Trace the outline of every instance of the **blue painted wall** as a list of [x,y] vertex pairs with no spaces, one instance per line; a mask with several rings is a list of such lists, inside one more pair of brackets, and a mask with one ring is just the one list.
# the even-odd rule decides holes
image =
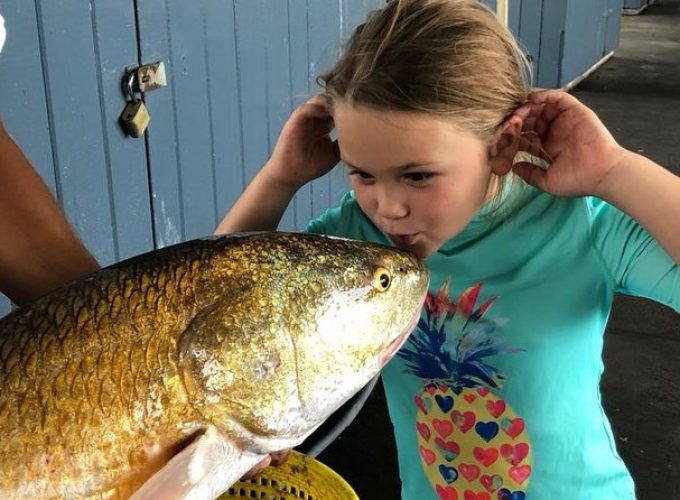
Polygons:
[[[369,10],[381,6],[382,0],[197,0],[189,5],[181,0],[119,0],[112,2],[73,0],[47,1],[3,0],[0,9],[7,22],[8,41],[0,59],[0,109],[5,125],[24,150],[61,204],[70,222],[103,266],[150,249],[211,233],[219,220],[267,158],[290,111],[316,91],[315,77],[337,57],[344,39]],[[127,67],[158,60],[165,61],[169,85],[144,96],[152,119],[145,139],[127,138],[117,121],[126,103],[120,84]],[[286,214],[281,228],[301,229],[312,216],[335,204],[348,185],[340,169],[302,189]],[[9,301],[0,295],[0,316],[10,309]]]
[[649,4],[649,0],[624,0],[624,8],[629,9],[639,9]]
[[[619,46],[620,16],[624,0],[508,0],[508,27],[517,38],[533,65],[534,85],[547,88],[556,88],[563,87],[579,77],[609,53]],[[497,6],[497,0],[481,0],[494,11]]]

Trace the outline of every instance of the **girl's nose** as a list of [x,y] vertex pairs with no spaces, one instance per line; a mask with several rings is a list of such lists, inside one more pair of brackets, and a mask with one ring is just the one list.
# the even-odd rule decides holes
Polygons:
[[377,208],[377,213],[379,217],[388,220],[398,219],[406,217],[409,213],[409,209],[405,197],[400,194],[398,189],[380,189],[379,187],[376,198]]

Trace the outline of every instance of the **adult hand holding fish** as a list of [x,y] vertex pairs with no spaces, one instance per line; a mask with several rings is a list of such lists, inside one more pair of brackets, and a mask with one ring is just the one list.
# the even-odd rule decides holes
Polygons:
[[428,285],[428,273],[422,261],[404,251],[368,243],[296,233],[256,233],[197,240],[146,254],[105,269],[18,310],[0,321],[0,425],[4,445],[0,449],[0,495],[7,498],[97,497],[116,498],[215,498],[269,454],[296,446],[312,433],[326,418],[366,384],[396,352],[415,325]]

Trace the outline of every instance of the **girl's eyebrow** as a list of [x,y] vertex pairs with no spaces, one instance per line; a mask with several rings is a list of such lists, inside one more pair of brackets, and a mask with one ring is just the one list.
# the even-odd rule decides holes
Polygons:
[[[403,171],[413,168],[421,168],[431,164],[429,163],[423,163],[412,162],[402,165],[393,167],[388,170]],[[341,158],[341,162],[350,168],[357,171],[364,172],[364,170],[356,166]]]

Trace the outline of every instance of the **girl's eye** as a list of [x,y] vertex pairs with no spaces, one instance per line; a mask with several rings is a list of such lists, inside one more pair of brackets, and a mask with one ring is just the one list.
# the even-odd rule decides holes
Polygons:
[[365,172],[359,171],[352,171],[348,174],[351,176],[355,176],[359,178],[360,182],[365,183],[369,182],[373,180],[373,176]]
[[432,178],[432,174],[425,172],[414,172],[405,174],[405,178],[410,182],[416,184],[422,184]]

